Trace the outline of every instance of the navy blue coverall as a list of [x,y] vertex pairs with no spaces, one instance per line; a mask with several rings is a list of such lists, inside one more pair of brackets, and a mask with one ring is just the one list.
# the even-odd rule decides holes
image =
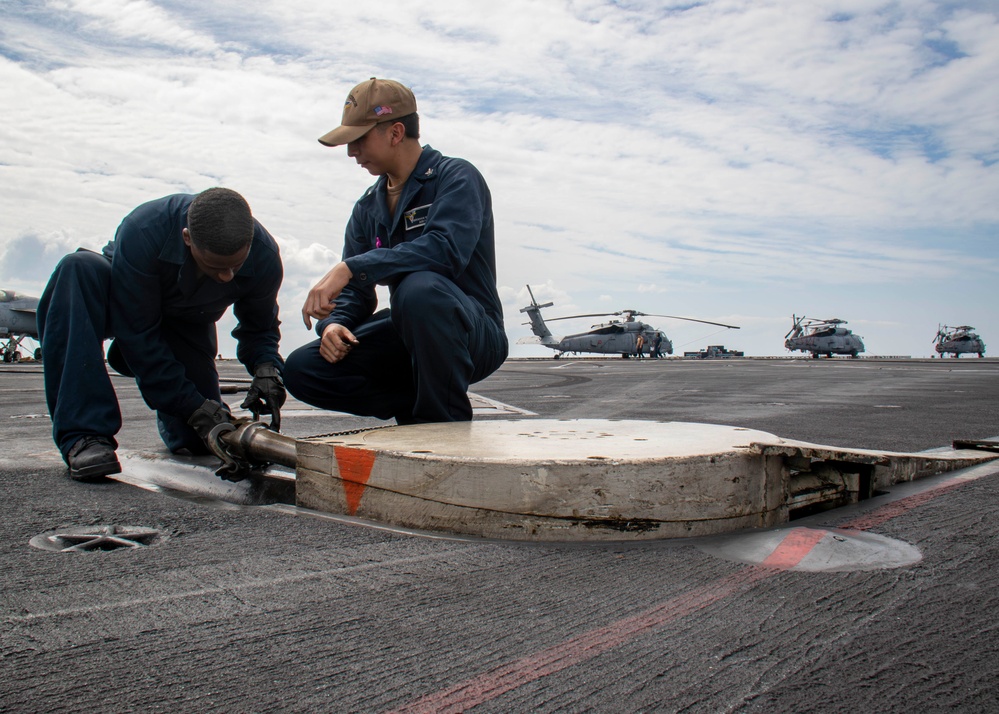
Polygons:
[[[354,276],[335,301],[335,310],[315,327],[319,336],[330,323],[345,325],[359,341],[348,356],[332,365],[319,354],[319,339],[289,354],[284,376],[287,389],[296,398],[321,408],[386,419],[394,417],[399,424],[471,420],[472,412],[467,393],[468,385],[493,373],[507,357],[508,346],[496,284],[494,229],[490,194],[484,179],[469,161],[448,157],[426,145],[416,166],[404,186],[394,216],[389,215],[386,199],[387,178],[382,175],[355,205],[346,230],[343,259]],[[376,283],[390,286],[390,309],[377,312]]]
[[171,452],[187,448],[193,453],[206,453],[202,440],[185,422],[206,399],[221,401],[215,358],[217,353],[216,323],[231,304],[239,324],[231,333],[238,340],[237,357],[252,375],[256,365],[268,362],[284,366],[278,350],[280,340],[277,294],[284,275],[278,247],[271,235],[256,221],[249,257],[229,283],[220,283],[201,275],[182,237],[193,195],[179,194],[144,203],[127,216],[101,254],[82,249],[60,260],[38,304],[37,321],[44,358],[44,380],[54,439],[64,457],[79,438],[89,435],[112,437],[121,429],[121,413],[104,361],[103,340],[114,338],[108,360],[116,370],[135,377],[145,402],[157,412],[159,432]]

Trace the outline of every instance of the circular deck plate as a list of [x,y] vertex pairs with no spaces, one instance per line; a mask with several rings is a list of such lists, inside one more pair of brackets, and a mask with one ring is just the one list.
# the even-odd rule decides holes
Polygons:
[[163,541],[167,538],[157,529],[135,526],[107,525],[90,525],[69,527],[40,534],[30,540],[28,544],[38,549],[56,552],[90,553],[124,549],[131,549],[147,547]]
[[720,537],[698,545],[701,551],[723,559],[786,570],[810,572],[842,572],[887,569],[902,567],[919,562],[923,556],[918,548],[906,542],[867,532],[827,528],[791,527],[757,532],[749,532]]
[[348,442],[371,449],[415,456],[425,455],[441,459],[473,460],[498,463],[575,462],[590,460],[632,461],[663,460],[715,455],[747,448],[751,442],[781,443],[779,438],[766,432],[731,426],[680,422],[653,422],[632,420],[491,420],[454,423],[424,424],[367,431],[351,436]]
[[662,538],[705,535],[776,524],[785,520],[783,471],[750,446],[753,442],[784,443],[769,433],[736,427],[693,423],[595,420],[482,420],[470,422],[400,426],[298,441],[297,504],[306,508],[364,518],[410,528],[524,540],[572,540]]

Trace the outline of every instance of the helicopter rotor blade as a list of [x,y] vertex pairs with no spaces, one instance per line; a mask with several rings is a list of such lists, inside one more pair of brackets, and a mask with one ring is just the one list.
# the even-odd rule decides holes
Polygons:
[[580,318],[589,317],[605,317],[611,315],[616,315],[620,313],[594,313],[592,314],[585,314],[566,316],[559,317],[547,318],[547,321],[563,320],[568,319]]
[[742,329],[738,326],[735,326],[722,323],[678,316],[658,314],[653,314],[630,310],[624,310],[610,313],[593,313],[547,318],[547,321],[563,320],[567,319],[599,317],[618,316],[626,315],[635,316],[661,317],[703,323],[733,329]]
[[735,326],[722,323],[692,318],[677,316],[657,314],[634,313],[652,317],[661,317],[695,322],[719,326],[731,329],[742,329],[738,326]]

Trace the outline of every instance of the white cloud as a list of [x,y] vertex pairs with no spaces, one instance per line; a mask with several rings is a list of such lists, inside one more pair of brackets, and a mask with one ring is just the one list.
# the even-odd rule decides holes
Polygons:
[[210,38],[188,28],[157,3],[146,0],[55,0],[50,4],[54,10],[64,13],[75,13],[81,16],[81,30],[98,37],[111,36],[126,40],[160,45],[177,50],[208,52],[216,48],[215,42]]
[[[999,18],[989,3],[713,0],[697,3],[514,0],[490,5],[442,0],[327,6],[304,0],[250,3],[231,0],[65,0],[5,7],[0,39],[0,99],[7,110],[0,131],[0,244],[23,245],[24,236],[57,236],[53,245],[100,247],[131,207],[159,195],[223,184],[239,190],[282,245],[287,277],[282,297],[287,350],[309,339],[297,314],[306,291],[338,253],[349,208],[371,180],[339,149],[322,148],[315,139],[338,123],[343,97],[353,84],[371,75],[395,77],[413,86],[419,99],[425,140],[444,152],[472,159],[492,187],[498,229],[500,282],[512,340],[526,333],[521,315],[530,282],[539,301],[555,300],[554,313],[633,309],[721,320],[734,315],[747,324],[732,346],[756,352],[782,352],[783,325],[794,312],[912,326],[891,340],[892,350],[926,354],[937,321],[969,322],[999,335],[992,308],[997,298],[999,159]],[[6,285],[38,294],[41,285]]]

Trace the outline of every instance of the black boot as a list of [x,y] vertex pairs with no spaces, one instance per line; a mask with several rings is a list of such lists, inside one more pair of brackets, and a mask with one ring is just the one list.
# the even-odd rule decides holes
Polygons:
[[71,448],[67,456],[67,461],[69,468],[69,477],[75,480],[86,482],[103,480],[105,476],[121,472],[121,467],[116,455],[114,441],[107,437],[97,436],[85,436],[78,440]]

